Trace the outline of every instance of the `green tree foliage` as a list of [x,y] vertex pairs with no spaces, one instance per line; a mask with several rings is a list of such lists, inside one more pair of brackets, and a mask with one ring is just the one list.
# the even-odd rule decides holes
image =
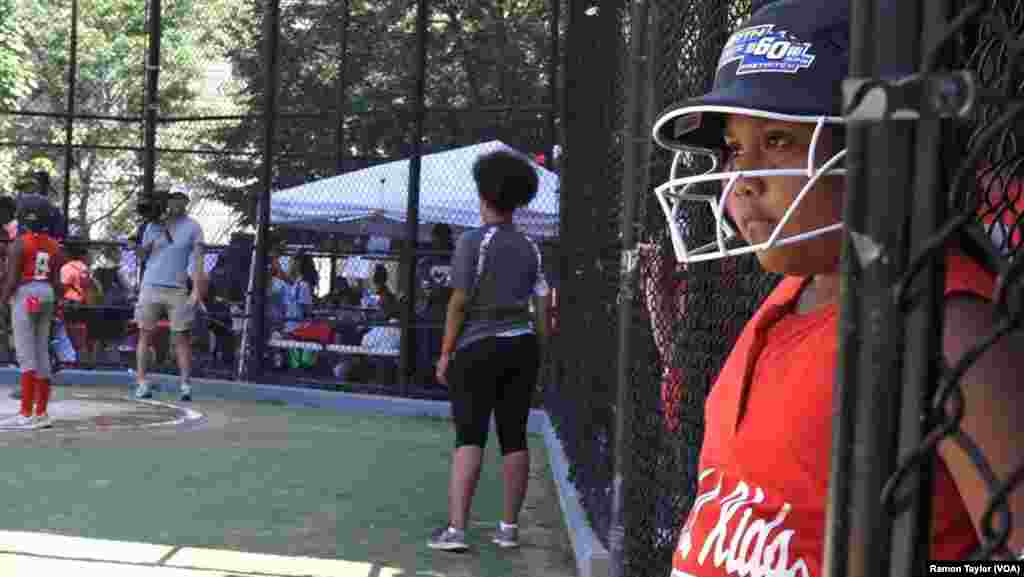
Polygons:
[[[23,62],[25,51],[18,33],[18,16],[14,0],[0,0],[0,108],[9,109],[15,108],[18,98],[29,91],[29,78]],[[12,118],[6,114],[0,116],[0,133],[5,141],[11,138]],[[15,183],[14,177],[8,172],[0,170],[0,190],[10,190]],[[14,160],[14,149],[0,149],[0,166],[10,166]]]
[[[86,237],[95,225],[112,219],[122,229],[130,219],[122,213],[134,210],[132,201],[141,188],[141,154],[127,149],[141,146],[145,75],[147,3],[142,0],[79,0],[75,100],[75,112],[104,118],[75,119],[73,141],[82,147],[75,151],[70,169],[72,196],[70,219]],[[203,77],[202,43],[212,37],[220,19],[211,18],[210,12],[224,7],[222,1],[166,0],[162,3],[162,24],[159,114],[164,116],[194,114],[200,105],[196,80]],[[67,0],[19,0],[19,37],[26,50],[27,69],[32,79],[32,90],[18,103],[21,109],[39,112],[65,112],[68,106],[71,29],[71,2]],[[58,174],[64,174],[64,120],[41,117],[19,117],[14,130],[18,139],[58,146],[19,149],[21,163],[42,155],[51,158]],[[198,158],[187,155],[169,155],[159,159],[159,174],[165,178],[184,178],[197,172]],[[164,146],[173,146],[179,135],[173,127],[166,130]],[[55,176],[55,185],[63,183]]]
[[[279,106],[281,116],[275,142],[278,151],[273,170],[278,188],[409,155],[413,130],[412,99],[415,87],[416,51],[415,37],[416,3],[410,0],[308,2],[282,2],[281,11]],[[424,141],[428,151],[497,138],[525,150],[538,153],[546,146],[544,112],[534,108],[548,104],[549,3],[545,0],[432,0],[429,20],[426,95],[427,114]],[[231,151],[262,150],[265,59],[262,43],[265,3],[248,0],[249,10],[240,10],[237,18],[223,24],[229,28],[224,49],[240,82],[236,100],[249,117],[231,126],[220,127],[209,137]],[[261,159],[259,155],[213,157],[209,164],[210,181],[233,182],[238,186],[220,188],[218,195],[224,202],[243,209],[253,208],[249,200],[260,192]],[[338,125],[343,125],[343,164],[339,168]],[[513,108],[496,112],[495,107]]]
[[[278,188],[409,155],[416,62],[415,25],[417,4],[412,0],[284,0],[281,6],[279,103],[282,116],[275,138],[278,154],[273,168]],[[261,189],[265,58],[263,51],[265,0],[162,0],[161,56],[158,148],[157,178],[189,183],[203,195],[250,213],[250,200]],[[549,0],[432,0],[429,26],[425,137],[426,152],[498,138],[525,151],[538,152],[547,144],[543,106],[548,102]],[[130,227],[133,200],[141,188],[142,156],[132,149],[142,146],[148,1],[142,0],[79,0],[75,112],[92,117],[75,119],[73,141],[77,146],[69,168],[72,197],[70,218],[86,235],[100,221],[108,234]],[[14,44],[20,47],[23,94],[18,95],[18,109],[59,114],[68,110],[72,0],[0,0],[0,43],[4,42],[4,8],[9,1],[17,7]],[[17,148],[17,158],[0,163],[0,186],[5,176],[23,172],[31,159],[47,158],[54,166],[54,185],[63,189],[65,128],[63,118],[21,116],[12,121],[8,139],[39,144]],[[206,80],[211,69],[218,69],[228,80],[212,88]],[[0,57],[0,99],[4,88],[4,61]]]
[[14,0],[0,0],[0,107],[7,108],[13,108],[19,95],[24,94],[27,89],[27,78],[22,65],[22,59],[24,52],[20,39],[17,33],[17,16]]

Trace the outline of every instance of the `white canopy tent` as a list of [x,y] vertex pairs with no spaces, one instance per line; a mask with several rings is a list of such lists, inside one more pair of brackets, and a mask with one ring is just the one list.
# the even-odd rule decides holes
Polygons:
[[[372,235],[403,239],[406,235],[406,218],[410,161],[407,158],[273,192],[270,209],[272,225],[355,235]],[[479,201],[472,173],[472,165],[480,155],[502,149],[513,150],[498,140],[422,156],[419,213],[419,236],[421,241],[429,240],[431,226],[437,222],[451,225],[456,234],[464,229],[480,226]],[[529,205],[516,211],[515,222],[526,234],[536,238],[552,238],[558,235],[559,209],[559,176],[534,163],[539,179],[538,193]]]

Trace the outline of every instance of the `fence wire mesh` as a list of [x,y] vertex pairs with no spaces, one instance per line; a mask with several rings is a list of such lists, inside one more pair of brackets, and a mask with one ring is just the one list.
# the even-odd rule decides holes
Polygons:
[[[696,461],[702,439],[703,399],[744,323],[778,279],[760,271],[754,258],[695,265],[684,271],[674,261],[662,211],[652,193],[640,190],[634,231],[641,244],[637,290],[621,291],[620,212],[624,194],[635,190],[623,181],[623,150],[630,75],[627,66],[631,26],[629,6],[614,2],[591,2],[570,8],[566,71],[576,81],[566,97],[573,114],[566,134],[565,207],[561,237],[563,254],[570,268],[565,271],[558,353],[565,370],[556,390],[549,391],[546,403],[570,462],[570,475],[598,538],[607,546],[612,513],[614,429],[616,377],[617,303],[629,297],[632,311],[630,385],[633,396],[631,480],[625,497],[625,575],[667,575],[679,528],[694,498]],[[650,2],[652,76],[650,89],[654,111],[709,89],[721,48],[735,24],[750,12],[750,2]],[[670,156],[654,149],[650,157],[638,159],[641,179],[655,185],[668,179]],[[707,214],[685,214],[691,226],[710,234],[714,224]],[[701,171],[696,159],[685,168],[693,173]]]
[[[247,315],[242,301],[249,287],[234,282],[248,277],[259,205],[268,185],[263,176],[268,161],[272,196],[268,237],[257,249],[272,251],[276,278],[268,283],[268,294],[248,318],[267,318],[266,379],[344,388],[356,381],[383,383],[374,391],[395,393],[394,383],[410,381],[423,386],[415,395],[447,396],[432,376],[444,322],[441,298],[429,298],[428,261],[450,261],[452,243],[463,230],[479,225],[479,213],[470,168],[477,151],[466,147],[497,141],[520,151],[547,169],[542,191],[521,224],[542,246],[552,265],[557,245],[558,191],[554,80],[558,67],[558,3],[542,0],[506,4],[435,0],[427,3],[422,132],[416,129],[418,46],[416,0],[380,3],[291,0],[246,1],[128,0],[109,6],[91,0],[19,1],[9,26],[21,66],[11,78],[0,68],[0,190],[10,195],[27,172],[42,170],[51,174],[52,199],[67,214],[71,237],[99,243],[119,241],[128,246],[141,230],[135,202],[148,194],[146,174],[154,174],[154,188],[179,185],[191,194],[190,215],[198,220],[214,253],[233,243],[251,254],[233,253],[212,278],[230,278],[229,286],[213,287],[209,307],[235,342]],[[424,157],[415,258],[405,252],[409,162],[366,180],[324,181],[410,158],[418,137]],[[305,258],[310,294],[303,307],[285,313],[284,287],[294,285],[288,267]],[[401,375],[394,336],[408,328],[412,362]],[[449,223],[450,241],[432,241],[433,224]],[[271,35],[277,39],[276,66],[269,70],[266,49]],[[275,74],[276,106],[270,107],[265,80]],[[372,281],[376,264],[388,275],[378,287]],[[129,254],[123,262],[129,278],[138,268]],[[147,66],[147,57],[159,48],[159,68]],[[415,274],[412,295],[403,282],[408,270]],[[150,73],[157,74],[156,92],[146,93]],[[467,151],[431,162],[429,155],[454,152]],[[403,314],[409,301],[416,302],[410,319]],[[109,265],[96,245],[97,265]],[[232,367],[220,357],[207,366]],[[288,362],[304,350],[306,361]],[[218,259],[207,259],[213,273]],[[296,334],[296,325],[313,329]]]
[[[901,309],[908,314],[920,305],[908,287],[929,263],[945,257],[942,248],[959,237],[970,236],[981,251],[978,255],[997,275],[993,302],[995,314],[994,332],[981,338],[950,366],[946,364],[921,420],[929,424],[919,447],[903,457],[883,489],[882,500],[889,514],[899,515],[907,498],[899,490],[911,472],[925,465],[943,441],[953,441],[968,455],[988,493],[980,530],[981,542],[967,560],[1020,558],[1021,552],[1007,550],[1007,539],[1020,521],[1011,517],[1007,497],[1024,483],[1024,464],[1013,464],[1009,471],[1000,472],[964,427],[966,374],[996,342],[1020,331],[1024,323],[1024,289],[1020,254],[1024,221],[1022,126],[1024,111],[1024,9],[1020,2],[995,0],[974,2],[951,2],[951,16],[937,36],[945,40],[924,59],[931,65],[922,72],[966,71],[974,77],[980,97],[967,119],[959,125],[960,137],[945,143],[947,158],[956,159],[940,169],[950,191],[949,219],[925,241],[925,249],[911,261],[896,294]],[[942,351],[933,351],[938,359]]]
[[614,84],[623,57],[621,35],[622,1],[596,3],[569,1],[567,16],[566,73],[562,109],[566,112],[565,155],[562,167],[563,188],[560,239],[562,284],[559,295],[559,330],[551,346],[561,378],[546,392],[545,405],[564,447],[569,465],[569,474],[597,536],[605,542],[610,523],[613,431],[616,359],[616,308],[618,273],[618,186],[622,175],[609,168],[609,155],[613,153],[614,116],[613,103],[622,108],[621,85]]
[[[779,279],[763,272],[753,257],[688,265],[685,269],[675,261],[662,210],[653,195],[645,190],[638,214],[641,237],[650,248],[640,250],[639,289],[634,300],[634,341],[646,342],[632,369],[634,453],[627,534],[626,575],[650,575],[671,573],[671,560],[681,525],[695,498],[697,461],[703,438],[703,410],[705,397],[746,321]],[[657,27],[653,74],[654,114],[677,101],[705,93],[711,86],[721,48],[736,25],[750,14],[750,1],[710,2],[653,2],[651,24]],[[681,217],[696,237],[712,236],[715,224],[709,212],[684,206]],[[655,148],[650,159],[649,185],[655,186],[668,180],[671,155]],[[708,169],[697,156],[685,159],[678,177],[696,174]]]
[[[561,351],[566,376],[546,402],[571,460],[571,473],[589,519],[607,546],[614,478],[612,470],[615,356],[607,350],[617,329],[613,302],[633,295],[631,391],[633,407],[625,529],[625,575],[667,575],[681,524],[693,501],[697,457],[701,446],[704,398],[742,327],[779,278],[762,272],[753,257],[691,266],[684,271],[674,263],[660,208],[650,194],[638,205],[636,226],[641,244],[636,291],[620,292],[619,246],[594,239],[614,238],[613,225],[603,226],[618,217],[621,204],[605,191],[629,191],[622,179],[621,149],[628,80],[619,58],[628,53],[630,25],[627,12],[616,2],[591,2],[571,10],[567,70],[590,70],[599,61],[606,74],[603,82],[582,83],[566,96],[577,121],[588,126],[589,141],[577,140],[570,124],[565,179],[570,207],[563,222],[563,251],[572,271],[565,276],[565,291],[578,302],[563,306],[563,342],[587,342],[586,349]],[[1022,243],[1022,205],[1019,107],[1015,102],[987,100],[946,144],[943,157],[957,160],[942,165],[951,184],[958,173],[970,175],[971,186],[951,186],[952,219],[931,244],[936,247],[968,223],[982,224],[993,247],[989,258],[1001,272],[997,306],[1001,312],[1000,336],[1020,326],[1019,259],[1013,258]],[[656,29],[652,86],[655,110],[709,89],[719,53],[730,32],[750,12],[750,2],[690,2],[653,2],[651,24]],[[942,63],[950,69],[970,69],[986,92],[1019,99],[1022,7],[1019,2],[957,2],[950,14],[951,61]],[[957,424],[958,377],[993,339],[987,339],[947,373],[930,406],[939,407],[952,398],[952,408],[929,415],[933,424],[922,452],[932,450],[942,438],[964,437]],[[1009,530],[1005,522],[1005,496],[1024,476],[1018,469],[1004,478],[989,478],[990,497],[984,542],[975,557],[996,552]],[[640,160],[652,185],[667,180],[670,157],[654,149],[650,158]],[[696,236],[713,233],[711,215],[685,212],[683,217]],[[916,453],[908,456],[890,482],[886,500],[902,475],[919,464]],[[604,56],[595,37],[620,50],[618,58]],[[688,175],[706,170],[696,158],[684,160]],[[583,95],[609,95],[602,107],[584,99]],[[937,256],[929,252],[910,265],[920,271],[922,260]],[[980,471],[986,471],[983,455],[975,455]],[[907,315],[913,305],[909,299],[902,304]],[[584,52],[590,61],[575,59]]]

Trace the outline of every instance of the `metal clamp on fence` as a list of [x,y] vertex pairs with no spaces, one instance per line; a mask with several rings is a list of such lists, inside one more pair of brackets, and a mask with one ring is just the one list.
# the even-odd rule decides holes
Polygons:
[[846,119],[851,122],[876,122],[888,120],[916,120],[923,117],[942,118],[966,118],[972,113],[978,100],[979,92],[975,76],[971,71],[962,70],[958,71],[928,74],[915,74],[894,79],[850,78],[844,80],[842,86]]

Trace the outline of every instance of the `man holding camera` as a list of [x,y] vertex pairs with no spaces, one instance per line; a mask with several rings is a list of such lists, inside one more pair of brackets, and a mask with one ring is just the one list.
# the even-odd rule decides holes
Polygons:
[[[161,314],[166,313],[168,317],[180,375],[180,400],[190,402],[192,393],[190,378],[191,368],[191,330],[197,307],[205,294],[207,287],[203,250],[204,237],[200,224],[186,214],[189,196],[180,190],[171,190],[166,197],[166,208],[159,214],[150,216],[137,249],[139,260],[146,260],[135,316],[139,332],[137,347],[137,388],[135,394],[137,398],[152,398],[151,388],[145,377],[149,343]],[[194,272],[189,293],[189,258],[193,258]]]

